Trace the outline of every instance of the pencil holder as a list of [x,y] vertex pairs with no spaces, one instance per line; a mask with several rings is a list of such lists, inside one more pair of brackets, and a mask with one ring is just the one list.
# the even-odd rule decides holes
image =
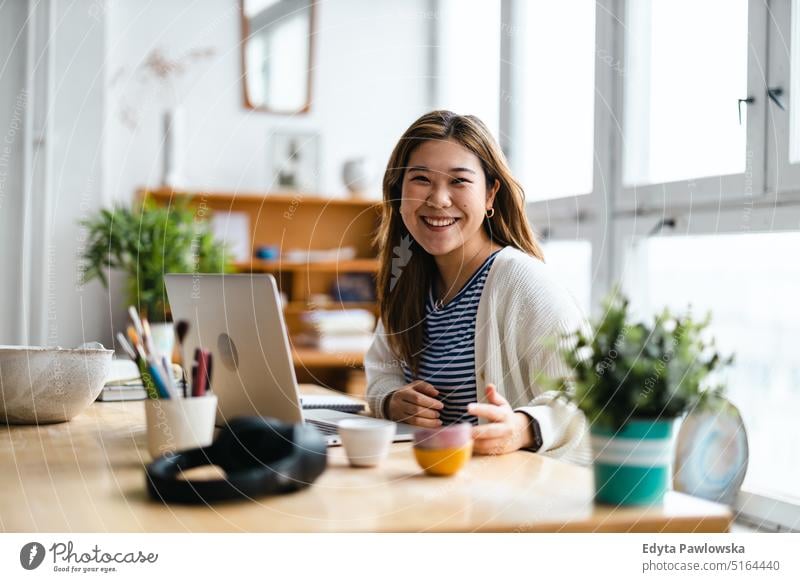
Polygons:
[[145,401],[148,452],[155,458],[178,451],[206,446],[212,444],[217,404],[217,397],[211,393],[201,397],[168,399],[149,399]]

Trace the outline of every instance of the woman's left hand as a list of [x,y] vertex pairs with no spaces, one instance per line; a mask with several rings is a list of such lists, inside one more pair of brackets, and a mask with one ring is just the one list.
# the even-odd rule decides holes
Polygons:
[[468,413],[478,417],[486,419],[489,423],[473,427],[474,452],[478,454],[495,455],[509,453],[532,444],[533,438],[530,428],[531,418],[521,412],[514,412],[507,400],[498,393],[495,385],[489,383],[486,387],[487,403],[472,403],[468,405]]

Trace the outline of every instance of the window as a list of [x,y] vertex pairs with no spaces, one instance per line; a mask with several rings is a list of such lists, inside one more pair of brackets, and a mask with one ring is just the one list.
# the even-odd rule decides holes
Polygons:
[[790,53],[791,103],[789,111],[790,115],[790,124],[789,157],[791,163],[800,163],[800,1],[792,0],[791,19],[791,44]]
[[[561,2],[512,2],[511,17],[502,21],[501,0],[441,0],[437,28],[439,50],[436,57],[437,105],[460,113],[472,113],[483,119],[509,155],[515,175],[523,184],[528,201],[547,200],[590,193],[593,189],[595,75],[595,0],[565,0]],[[508,120],[509,134],[500,136],[502,115]],[[501,67],[508,68],[508,79],[501,81]]]
[[767,4],[759,0],[638,0],[625,2],[624,25],[619,33],[624,36],[624,72],[619,83],[624,97],[616,116],[623,121],[620,150],[622,157],[622,190],[619,202],[626,209],[649,210],[667,205],[687,205],[724,199],[751,199],[764,194],[765,141],[764,134],[766,120]]
[[800,408],[800,303],[800,263],[796,258],[800,253],[800,232],[662,237],[640,240],[630,252],[626,275],[626,288],[634,307],[642,314],[653,314],[666,306],[677,311],[685,311],[690,303],[693,314],[701,316],[710,311],[712,315],[711,330],[722,353],[735,353],[735,363],[726,375],[729,399],[740,409],[748,432],[750,451],[750,463],[743,488],[800,500],[800,450],[796,445],[797,412]]
[[514,138],[513,148],[516,174],[521,178],[529,202],[590,193],[593,189],[594,118],[595,4],[593,0],[562,0],[558,2],[520,2],[520,26],[510,28],[509,35],[521,33],[518,55],[513,55],[512,72],[521,79],[521,92],[502,96],[505,101],[519,101],[518,123],[522,130]]
[[[625,44],[626,48],[624,159],[624,180],[626,185],[656,184],[703,177],[743,173],[745,169],[747,104],[742,103],[742,119],[740,124],[737,112],[738,99],[747,97],[748,0],[643,0],[627,3]],[[713,29],[713,43],[708,37]]]
[[591,258],[591,242],[583,240],[560,240],[547,242],[542,245],[546,263],[556,276],[574,296],[584,314],[589,315],[591,304],[592,274]]
[[768,64],[768,82],[765,87],[768,92],[766,99],[768,108],[767,125],[768,137],[767,184],[769,192],[790,193],[800,192],[800,0],[773,0],[770,4],[770,56]]
[[478,116],[488,127],[495,137],[499,139],[500,91],[501,7],[500,0],[442,0],[439,5],[438,24],[439,50],[437,60],[438,75],[437,107],[451,110],[459,114],[470,114]]

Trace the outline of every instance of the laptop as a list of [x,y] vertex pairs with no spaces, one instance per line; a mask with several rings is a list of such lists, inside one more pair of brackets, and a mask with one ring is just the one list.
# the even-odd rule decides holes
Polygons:
[[[291,423],[308,423],[321,431],[329,445],[342,444],[337,432],[337,424],[340,420],[359,417],[354,414],[337,410],[318,408],[318,401],[313,409],[304,409],[299,392],[281,303],[275,278],[268,274],[167,274],[164,279],[174,321],[186,320],[190,325],[183,347],[184,362],[189,362],[197,346],[213,353],[212,389],[218,400],[217,425],[224,425],[228,419],[241,415],[270,417]],[[412,425],[397,423],[395,441],[410,441],[415,429]]]

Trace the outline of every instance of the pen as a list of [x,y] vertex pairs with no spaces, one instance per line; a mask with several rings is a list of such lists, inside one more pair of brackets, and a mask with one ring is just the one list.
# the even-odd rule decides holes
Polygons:
[[167,356],[162,354],[161,359],[161,364],[165,373],[165,384],[171,398],[178,398],[180,395],[177,387],[175,383],[172,371],[172,367]]
[[136,360],[136,355],[131,346],[122,333],[118,331],[117,338],[123,350],[129,358],[135,362]]
[[207,382],[208,366],[208,351],[200,349],[196,352],[197,358],[197,366],[196,381],[193,385],[192,392],[192,397],[200,397],[205,395]]
[[158,394],[159,398],[170,399],[170,394],[159,371],[160,366],[155,356],[151,355],[147,358],[147,366]]
[[206,378],[205,393],[212,389],[211,380],[213,376],[213,361],[211,352],[207,352],[207,357],[206,355],[207,363],[207,369]]
[[142,320],[142,324],[143,334],[142,338],[146,353],[151,354],[155,354],[155,353],[149,321],[146,318]]
[[137,344],[136,347],[136,362],[139,369],[143,384],[148,394],[148,398],[155,399],[159,398],[159,393],[148,369],[146,358],[143,352],[141,345]]
[[139,342],[139,337],[133,325],[129,325],[126,329],[127,337],[129,341],[132,346],[136,346]]
[[143,334],[142,322],[140,320],[138,312],[134,306],[129,306],[128,312],[131,320],[135,328],[136,333],[141,337]]
[[191,385],[189,393],[190,396],[194,396],[195,388],[198,382],[198,368],[199,360],[200,348],[196,348],[194,352],[192,365],[191,372]]

